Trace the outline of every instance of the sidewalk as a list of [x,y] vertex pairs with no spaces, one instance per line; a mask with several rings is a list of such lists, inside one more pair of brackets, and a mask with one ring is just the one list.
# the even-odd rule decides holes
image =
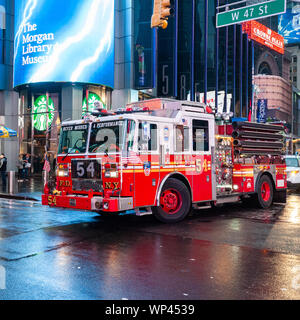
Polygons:
[[29,180],[20,181],[16,182],[18,183],[18,192],[14,194],[9,194],[8,191],[8,186],[4,191],[1,184],[0,186],[0,198],[4,198],[20,200],[22,200],[41,201],[41,197],[43,189],[43,185],[42,178],[41,176],[34,176],[29,179]]

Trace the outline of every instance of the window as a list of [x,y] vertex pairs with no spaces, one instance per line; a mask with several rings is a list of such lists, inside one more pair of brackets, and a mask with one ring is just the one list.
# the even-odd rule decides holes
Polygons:
[[286,166],[289,167],[299,167],[299,160],[296,158],[286,158]]
[[135,121],[131,120],[128,120],[127,122],[126,135],[126,139],[125,150],[128,151],[132,151],[133,149],[134,142],[135,126]]
[[100,122],[92,124],[91,137],[90,136],[89,153],[113,153],[120,152],[122,148],[123,144],[124,132],[124,126],[126,125],[126,121],[121,120],[121,121]]
[[155,124],[151,124],[147,122],[140,122],[139,125],[138,146],[138,150],[143,151],[153,151],[157,150],[157,125]]
[[297,56],[293,56],[292,59],[292,60],[294,63],[297,62]]
[[196,151],[209,151],[209,136],[208,121],[200,120],[193,120],[193,150]]
[[188,151],[189,149],[189,128],[181,126],[176,126],[176,133],[175,140],[176,138],[175,147],[175,151],[178,152]]
[[62,126],[61,131],[60,140],[58,153],[60,154],[81,153],[85,153],[86,151],[86,145],[88,133],[88,125],[71,125],[67,126]]

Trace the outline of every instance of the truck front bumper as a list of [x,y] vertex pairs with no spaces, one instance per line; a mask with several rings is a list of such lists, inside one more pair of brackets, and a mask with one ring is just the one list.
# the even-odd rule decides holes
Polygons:
[[54,195],[42,194],[42,204],[47,205],[53,207],[58,207],[74,209],[95,211],[112,212],[116,212],[125,211],[133,209],[133,197],[115,197],[105,198],[97,196],[91,197],[86,196],[64,195]]

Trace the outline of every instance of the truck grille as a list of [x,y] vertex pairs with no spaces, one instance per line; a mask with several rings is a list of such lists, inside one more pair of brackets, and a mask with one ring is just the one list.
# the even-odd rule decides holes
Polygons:
[[103,191],[101,175],[101,159],[72,159],[71,163],[72,181],[72,190],[77,191],[84,191],[89,192],[87,191],[92,190],[95,192],[101,192]]
[[101,180],[94,180],[76,179],[72,179],[72,190],[77,191],[84,191],[89,192],[87,191],[92,190],[95,192],[101,192],[103,191],[102,182]]

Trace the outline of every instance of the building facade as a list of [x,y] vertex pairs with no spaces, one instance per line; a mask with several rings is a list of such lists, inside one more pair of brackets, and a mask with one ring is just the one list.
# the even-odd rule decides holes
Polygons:
[[279,33],[283,35],[285,39],[286,50],[290,55],[290,73],[289,80],[292,85],[292,103],[293,107],[292,118],[293,118],[292,125],[292,132],[294,140],[294,152],[300,152],[300,144],[299,140],[300,136],[300,93],[299,95],[300,89],[300,38],[298,32],[300,24],[300,5],[299,1],[295,1],[287,0],[287,8],[286,13],[279,16],[279,26],[278,24]]
[[[14,2],[9,0],[0,0],[0,124],[8,127],[17,131],[18,129],[18,94],[13,89],[13,54],[14,32]],[[5,154],[8,160],[8,170],[15,170],[16,164],[16,155],[18,151],[18,138],[0,138],[0,152]]]
[[[17,153],[31,153],[33,161],[32,172],[42,171],[42,161],[45,150],[49,151],[53,158],[56,152],[60,123],[68,119],[78,119],[86,112],[95,107],[95,100],[103,107],[117,109],[135,101],[157,97],[206,102],[218,112],[232,112],[235,117],[246,119],[257,95],[253,88],[254,74],[264,74],[270,65],[272,75],[285,86],[286,70],[285,58],[251,40],[239,24],[216,29],[216,7],[236,2],[228,0],[175,0],[175,15],[168,20],[168,26],[165,30],[149,28],[153,9],[153,0],[90,0],[70,2],[38,0],[15,0],[14,54],[11,62],[14,66],[14,80],[12,85],[17,93],[16,114],[12,128],[18,128]],[[275,106],[274,117],[285,118],[279,110],[285,110],[283,106]],[[273,28],[278,20],[273,18],[265,20],[265,24]],[[270,57],[264,60],[267,53]]]

